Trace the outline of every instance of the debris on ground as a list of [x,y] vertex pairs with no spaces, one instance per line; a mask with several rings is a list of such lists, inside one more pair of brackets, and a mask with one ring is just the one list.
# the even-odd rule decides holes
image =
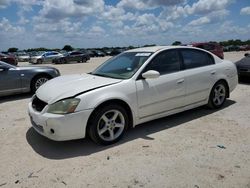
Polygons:
[[217,145],[217,147],[219,147],[221,149],[226,149],[226,147],[222,145]]
[[220,174],[219,174],[217,178],[219,180],[221,180],[225,178],[225,176],[224,176]]

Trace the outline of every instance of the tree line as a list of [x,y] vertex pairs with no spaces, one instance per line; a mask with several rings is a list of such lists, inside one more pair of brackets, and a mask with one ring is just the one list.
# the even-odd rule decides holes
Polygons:
[[[249,45],[250,47],[250,40],[243,41],[239,39],[235,39],[237,40],[230,40],[218,42],[221,45],[225,47],[230,46],[242,46]],[[77,49],[75,48],[70,45],[66,45],[61,49],[57,48],[51,49],[42,47],[36,48],[30,48],[22,51],[30,52],[35,51],[61,51],[59,50],[71,51]],[[112,47],[94,48],[95,49],[101,50],[110,49],[122,49],[120,48],[132,49],[140,47],[143,47],[156,46],[156,44],[146,44],[148,45],[141,46],[137,46],[119,47]],[[8,52],[17,52],[19,49],[15,47],[13,47],[8,49]],[[171,44],[173,45],[180,45],[183,43],[180,41],[176,41]],[[209,41],[212,42],[216,42],[214,41]]]

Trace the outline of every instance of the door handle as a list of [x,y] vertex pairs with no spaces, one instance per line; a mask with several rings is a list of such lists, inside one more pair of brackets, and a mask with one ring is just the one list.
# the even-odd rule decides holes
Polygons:
[[214,75],[216,72],[216,70],[214,70],[210,72],[212,73],[210,74]]
[[180,84],[184,82],[184,79],[180,79],[182,80],[178,80],[177,83],[178,84]]

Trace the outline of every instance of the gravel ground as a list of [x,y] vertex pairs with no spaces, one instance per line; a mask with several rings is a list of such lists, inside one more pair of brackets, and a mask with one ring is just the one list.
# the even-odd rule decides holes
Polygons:
[[[249,102],[250,90],[250,83],[240,83],[222,109],[215,111],[209,110],[203,107],[140,125],[134,129],[129,130],[124,139],[114,145],[105,147],[96,145],[87,139],[63,142],[57,142],[51,141],[39,135],[32,129],[27,112],[27,105],[31,96],[27,94],[0,98],[0,187],[94,187],[124,187],[128,188],[137,187],[189,187],[193,188],[212,187],[250,187],[250,108]],[[60,65],[51,65],[58,68],[62,74],[82,73],[91,71],[107,58],[92,58],[89,63]],[[243,57],[244,52],[225,53],[225,59],[235,61]],[[25,65],[28,63],[21,63],[18,65]]]

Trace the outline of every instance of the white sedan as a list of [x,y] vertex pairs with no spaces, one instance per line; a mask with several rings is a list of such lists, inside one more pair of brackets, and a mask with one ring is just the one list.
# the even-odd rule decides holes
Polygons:
[[237,71],[235,66],[232,62],[221,59],[209,52],[201,49],[191,47],[157,46],[158,47],[141,48],[130,50],[123,53],[108,60],[91,73],[85,74],[63,76],[50,80],[39,88],[29,104],[29,113],[33,127],[39,133],[50,139],[59,141],[84,138],[88,134],[93,141],[100,144],[111,144],[118,141],[123,135],[128,127],[133,127],[139,124],[200,106],[207,105],[212,108],[220,108],[229,96],[231,91],[234,90],[238,82]]

